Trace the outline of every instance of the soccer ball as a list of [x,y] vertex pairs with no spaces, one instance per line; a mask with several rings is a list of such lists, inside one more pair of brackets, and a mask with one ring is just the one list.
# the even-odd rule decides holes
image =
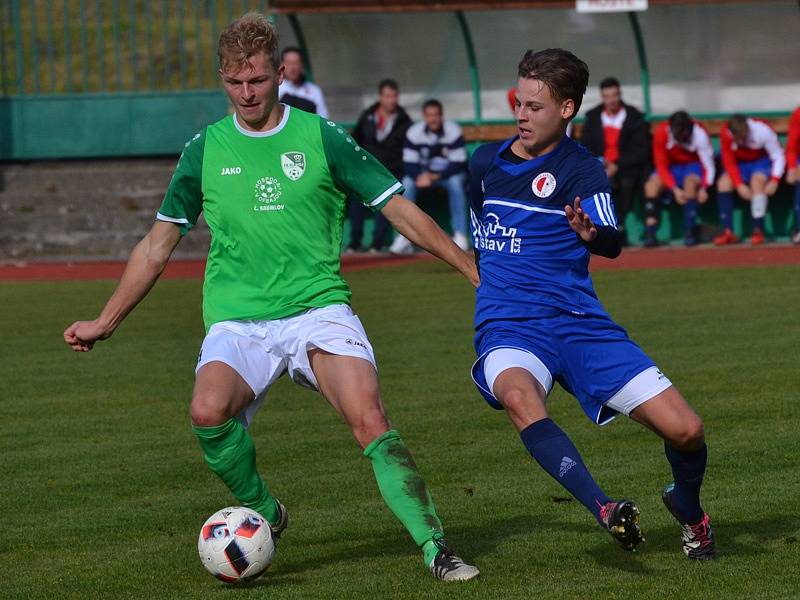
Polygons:
[[202,527],[198,541],[198,551],[203,565],[213,576],[227,583],[252,580],[262,575],[269,568],[276,550],[269,523],[256,511],[243,507],[228,507],[217,512],[207,519]]

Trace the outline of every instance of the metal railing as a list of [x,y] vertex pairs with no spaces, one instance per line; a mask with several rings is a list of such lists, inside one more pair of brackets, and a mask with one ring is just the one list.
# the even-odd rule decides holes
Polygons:
[[0,0],[0,94],[7,97],[35,95],[168,91],[208,89],[216,86],[217,57],[216,52],[217,37],[222,27],[239,15],[252,10],[267,12],[269,1],[220,0]]

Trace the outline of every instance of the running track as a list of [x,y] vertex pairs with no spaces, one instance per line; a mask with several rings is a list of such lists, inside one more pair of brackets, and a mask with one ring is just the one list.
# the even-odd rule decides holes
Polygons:
[[[687,249],[680,247],[661,248],[649,250],[638,248],[626,249],[618,259],[613,260],[597,257],[592,258],[592,271],[634,269],[685,268],[706,268],[750,266],[800,265],[800,246],[774,244],[755,248],[744,245],[724,248],[704,247]],[[35,261],[0,262],[0,281],[50,281],[118,279],[123,272],[124,261],[95,261],[81,260],[77,261],[43,262]],[[381,268],[434,259],[425,252],[411,256],[371,255],[346,255],[342,257],[343,272],[350,272],[373,268]],[[162,278],[181,279],[202,277],[205,264],[203,260],[176,260],[170,262]]]

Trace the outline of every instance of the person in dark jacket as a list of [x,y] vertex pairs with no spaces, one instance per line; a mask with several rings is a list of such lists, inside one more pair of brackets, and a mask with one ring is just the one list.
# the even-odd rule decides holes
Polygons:
[[[383,79],[378,86],[378,101],[363,111],[352,134],[353,139],[363,148],[374,156],[399,180],[404,176],[403,150],[406,133],[412,122],[406,111],[399,104],[399,86],[393,79]],[[351,224],[351,237],[348,250],[352,252],[360,250],[364,217],[367,209],[359,202],[350,202],[349,213]],[[380,213],[376,213],[374,230],[370,251],[379,253],[386,244],[386,237],[389,229],[388,222]]]
[[612,192],[617,212],[617,221],[622,229],[627,214],[632,209],[634,198],[641,194],[643,183],[650,170],[651,154],[650,127],[640,110],[622,101],[619,81],[613,77],[607,77],[600,82],[600,88],[602,103],[588,111],[580,140],[587,149],[603,161]]

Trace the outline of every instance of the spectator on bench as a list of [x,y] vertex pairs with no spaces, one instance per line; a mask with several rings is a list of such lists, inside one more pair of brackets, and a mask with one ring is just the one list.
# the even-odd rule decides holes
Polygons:
[[308,112],[315,113],[325,118],[329,116],[323,93],[320,87],[306,79],[305,67],[300,49],[295,47],[286,47],[281,54],[281,58],[284,69],[284,80],[279,87],[279,95],[281,102]]
[[[463,250],[468,249],[465,186],[467,167],[467,155],[462,129],[457,123],[444,119],[442,103],[435,99],[429,99],[423,105],[422,110],[423,120],[412,125],[407,131],[403,152],[403,159],[405,174],[402,183],[405,189],[405,197],[415,202],[419,192],[436,188],[444,188],[448,196],[453,241]],[[401,254],[413,252],[413,247],[409,241],[398,233],[390,248],[391,253]]]
[[724,171],[717,183],[719,214],[725,231],[714,239],[716,246],[736,243],[740,240],[733,232],[733,219],[734,191],[744,200],[750,202],[753,227],[750,241],[752,245],[764,244],[764,223],[769,197],[775,194],[785,167],[785,157],[776,132],[764,121],[748,118],[741,114],[734,114],[723,126],[720,132],[720,146]]
[[642,192],[642,187],[649,170],[651,145],[649,124],[640,110],[622,101],[619,81],[613,77],[607,77],[600,82],[601,104],[587,111],[580,142],[594,155],[602,159],[611,188],[617,215],[617,222],[623,235],[626,216],[633,206],[634,198]]
[[[406,133],[412,122],[406,111],[399,104],[399,86],[393,79],[383,79],[378,86],[378,101],[362,112],[353,131],[352,136],[357,143],[381,162],[397,179],[401,179],[404,173],[403,162],[403,147]],[[368,209],[359,202],[349,202],[349,215],[351,222],[351,240],[347,250],[351,252],[360,250],[364,218]],[[376,215],[370,252],[379,252],[383,249],[389,228],[388,221],[379,211]]]
[[658,198],[665,191],[671,191],[676,203],[684,208],[685,246],[697,245],[697,222],[698,205],[706,203],[708,199],[707,189],[713,185],[715,175],[714,152],[707,131],[684,110],[672,114],[667,121],[657,126],[653,138],[653,156],[656,169],[645,183],[645,247],[658,246],[656,236],[659,220]]

